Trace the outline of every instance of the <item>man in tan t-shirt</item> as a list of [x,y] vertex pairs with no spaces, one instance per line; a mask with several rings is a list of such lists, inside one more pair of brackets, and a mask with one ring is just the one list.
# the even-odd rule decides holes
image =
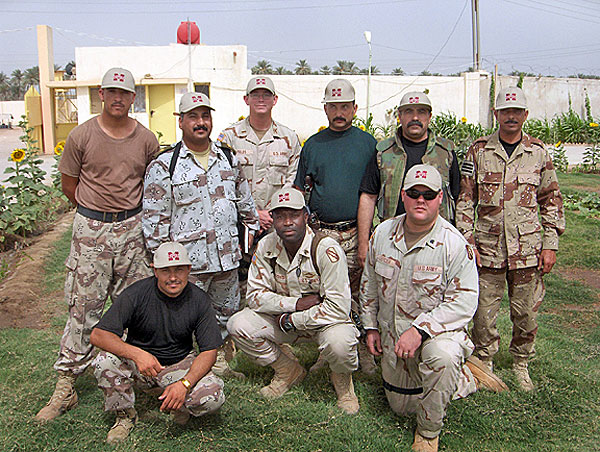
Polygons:
[[121,68],[111,68],[104,75],[99,95],[104,104],[102,113],[75,128],[68,136],[58,169],[62,175],[62,191],[78,209],[74,219],[71,250],[66,262],[68,272],[65,283],[65,297],[69,307],[69,315],[60,344],[59,356],[54,366],[59,375],[55,390],[49,402],[35,417],[40,421],[50,421],[77,405],[78,398],[73,385],[77,376],[84,372],[91,362],[93,348],[89,340],[91,331],[101,317],[108,296],[114,299],[130,284],[151,274],[141,227],[141,202],[145,169],[158,151],[159,145],[155,135],[127,114],[135,99],[135,84],[131,72]]

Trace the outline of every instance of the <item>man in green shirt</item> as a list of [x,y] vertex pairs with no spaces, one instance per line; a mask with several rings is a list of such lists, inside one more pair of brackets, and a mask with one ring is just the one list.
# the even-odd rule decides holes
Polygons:
[[[310,137],[303,146],[294,185],[303,191],[309,177],[312,184],[309,203],[310,211],[316,214],[322,231],[339,242],[346,254],[352,295],[352,310],[357,312],[358,290],[362,269],[357,260],[358,241],[357,218],[360,184],[367,165],[376,151],[376,140],[369,134],[352,125],[352,120],[357,110],[354,87],[346,79],[334,79],[327,85],[323,102],[326,115],[330,126]],[[362,342],[359,347],[359,357],[362,370],[367,373],[374,373],[374,361]]]

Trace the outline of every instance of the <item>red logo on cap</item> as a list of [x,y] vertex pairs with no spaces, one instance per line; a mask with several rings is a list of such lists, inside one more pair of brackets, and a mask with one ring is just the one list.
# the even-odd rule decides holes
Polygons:
[[421,178],[425,179],[427,176],[427,170],[422,170],[424,171],[416,171],[415,178],[416,179]]
[[175,252],[168,252],[168,260],[171,261],[179,261],[179,252],[177,251]]
[[507,101],[515,101],[517,100],[517,96],[516,93],[507,93],[505,99]]
[[285,192],[287,193],[279,194],[278,198],[278,202],[289,201],[290,201],[290,196],[289,192]]
[[192,100],[194,103],[199,102],[203,102],[202,96],[200,95],[193,95],[192,98]]
[[256,79],[256,85],[266,85],[266,80],[263,78],[259,78],[261,79]]
[[420,98],[418,97],[410,97],[409,99],[409,103],[418,103]]
[[334,97],[341,97],[342,93],[342,89],[340,88],[333,88],[332,91],[331,96]]
[[113,76],[113,81],[125,82],[124,81],[125,75],[121,73],[114,73]]

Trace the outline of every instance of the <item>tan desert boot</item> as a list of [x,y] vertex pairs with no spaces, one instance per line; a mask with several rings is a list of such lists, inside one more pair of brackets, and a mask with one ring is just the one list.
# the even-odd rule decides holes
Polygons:
[[334,386],[338,399],[337,406],[347,414],[353,415],[359,411],[360,406],[356,395],[355,394],[351,373],[343,374],[332,372],[331,375],[331,380]]
[[78,397],[73,385],[77,377],[74,373],[59,371],[59,375],[54,392],[46,406],[39,411],[36,416],[35,419],[41,422],[48,422],[63,414],[67,411],[77,406],[78,402]]
[[125,440],[133,429],[137,421],[138,417],[135,408],[128,408],[128,409],[116,411],[116,422],[107,434],[106,442],[110,444],[114,444]]
[[301,382],[307,374],[306,370],[300,365],[298,361],[290,359],[285,353],[281,353],[277,360],[270,365],[275,370],[275,374],[270,384],[264,387],[260,390],[260,394],[267,399],[275,399],[280,397],[286,393],[292,386]]
[[215,363],[212,368],[212,371],[218,376],[227,378],[228,377],[244,380],[246,378],[244,374],[231,369],[227,360],[226,357],[229,353],[224,347],[220,347],[217,352],[217,358]]
[[517,381],[520,387],[524,391],[530,391],[534,389],[534,385],[529,375],[528,368],[528,364],[526,359],[515,359],[512,368]]
[[362,372],[368,375],[375,375],[377,366],[374,357],[368,350],[367,346],[363,342],[359,342],[358,347],[358,352],[360,368]]
[[412,449],[413,451],[422,452],[438,452],[439,436],[431,439],[423,437],[418,431],[415,431],[414,444],[413,442]]
[[484,388],[494,392],[500,392],[507,391],[509,388],[501,379],[492,372],[491,372],[486,364],[478,358],[472,355],[467,359],[466,364],[471,371],[476,381],[477,389]]

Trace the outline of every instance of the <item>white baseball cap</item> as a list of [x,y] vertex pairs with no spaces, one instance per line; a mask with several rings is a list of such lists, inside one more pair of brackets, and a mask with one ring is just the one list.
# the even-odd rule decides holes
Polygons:
[[423,164],[413,165],[407,172],[404,181],[403,189],[407,190],[417,185],[423,185],[438,193],[442,187],[442,179],[440,174],[436,168],[430,165]]
[[154,254],[153,263],[154,268],[163,268],[182,265],[192,265],[187,251],[184,246],[176,242],[165,242],[158,247]]
[[204,94],[200,93],[193,92],[189,92],[184,94],[181,98],[179,106],[179,113],[174,114],[183,114],[188,112],[196,108],[201,107],[206,107],[214,111],[214,109],[210,104],[210,100],[208,96]]
[[269,211],[272,211],[278,208],[284,208],[282,207],[290,208],[295,210],[299,210],[305,207],[305,202],[303,194],[298,190],[294,188],[290,187],[285,187],[275,192],[273,196],[272,195]]
[[421,105],[429,107],[430,111],[432,109],[432,105],[430,99],[425,93],[421,92],[413,91],[414,92],[409,92],[403,95],[403,96],[398,107],[398,111],[408,106],[414,106]]
[[348,80],[342,79],[334,79],[328,83],[325,90],[325,94],[322,103],[347,102],[355,102],[355,91],[352,85]]
[[248,95],[253,91],[257,89],[265,89],[275,95],[275,88],[272,80],[268,77],[261,75],[254,77],[250,79],[247,85],[246,91],[246,95]]
[[495,110],[499,110],[511,108],[527,109],[527,100],[524,93],[521,88],[515,87],[509,87],[500,90],[497,96]]
[[103,89],[112,88],[116,88],[124,90],[130,92],[135,93],[135,82],[133,76],[131,72],[127,70],[122,68],[115,67],[108,70],[104,75],[102,79],[101,88]]

